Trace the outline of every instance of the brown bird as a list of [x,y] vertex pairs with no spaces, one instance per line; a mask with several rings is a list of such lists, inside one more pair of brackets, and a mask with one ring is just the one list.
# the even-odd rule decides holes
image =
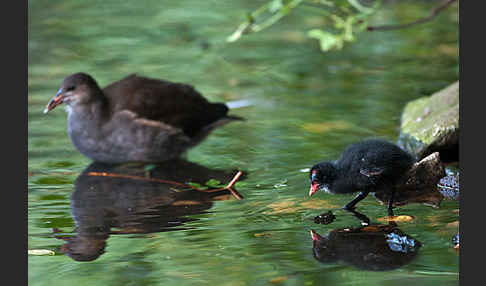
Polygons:
[[[57,106],[65,102],[68,115],[67,132],[72,142],[79,152],[95,161],[108,163],[139,162],[160,162],[177,158],[189,148],[197,145],[215,128],[235,120],[244,120],[240,117],[227,115],[229,108],[225,103],[212,103],[208,101],[190,85],[145,77],[132,74],[101,89],[95,80],[89,75],[85,73],[75,73],[65,78],[58,92],[48,103],[44,113],[49,112]],[[244,106],[248,104],[241,101],[234,104]]]

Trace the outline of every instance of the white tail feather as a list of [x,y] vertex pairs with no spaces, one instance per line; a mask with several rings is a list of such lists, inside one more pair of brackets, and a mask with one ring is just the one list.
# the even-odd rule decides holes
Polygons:
[[225,103],[226,105],[229,109],[233,109],[245,107],[253,105],[251,104],[253,103],[249,100],[243,99],[244,100],[239,100],[227,102]]

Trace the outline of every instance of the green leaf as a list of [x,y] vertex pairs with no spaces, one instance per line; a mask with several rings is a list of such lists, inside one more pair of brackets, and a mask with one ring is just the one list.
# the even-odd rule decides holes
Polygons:
[[321,49],[323,51],[328,51],[334,48],[339,48],[342,46],[342,42],[340,45],[340,39],[331,33],[327,32],[317,29],[313,29],[308,32],[308,36],[319,40]]
[[219,187],[221,186],[221,182],[215,179],[212,179],[208,180],[205,184],[210,187],[215,187],[213,188]]
[[282,1],[280,0],[273,0],[270,4],[268,9],[269,9],[270,12],[273,13],[277,12],[279,10],[283,7]]
[[144,169],[145,171],[149,171],[157,167],[157,165],[153,164],[149,164],[145,166]]
[[200,190],[206,190],[209,188],[205,186],[202,186],[201,184],[193,182],[190,182],[186,184],[196,188]]
[[246,182],[236,182],[234,186],[236,188],[240,187],[244,187],[248,186],[248,183]]

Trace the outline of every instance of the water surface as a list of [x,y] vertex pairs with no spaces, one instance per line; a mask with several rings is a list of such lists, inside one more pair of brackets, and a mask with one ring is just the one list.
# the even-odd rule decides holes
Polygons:
[[[308,198],[308,175],[302,171],[318,161],[335,159],[347,145],[363,138],[378,137],[397,142],[401,112],[407,101],[435,92],[458,79],[458,29],[455,8],[449,9],[432,22],[411,29],[363,34],[356,43],[339,52],[321,54],[317,42],[305,37],[305,31],[319,23],[319,14],[305,7],[285,19],[278,25],[230,44],[225,41],[249,11],[259,6],[259,1],[148,1],[143,4],[115,1],[29,1],[28,142],[28,248],[53,250],[56,256],[28,256],[28,277],[30,285],[269,285],[323,285],[329,283],[361,285],[417,285],[459,284],[458,251],[453,249],[451,239],[458,230],[458,201],[444,200],[438,209],[418,204],[410,204],[396,209],[396,213],[415,217],[411,222],[398,222],[399,230],[422,243],[413,260],[386,272],[365,270],[343,260],[322,263],[314,258],[310,230],[325,235],[337,229],[362,227],[360,220],[338,208],[351,199],[351,195],[335,196],[323,193]],[[44,116],[42,109],[55,93],[64,77],[79,70],[90,73],[102,87],[133,72],[148,76],[190,83],[212,101],[253,100],[253,106],[231,112],[247,118],[247,122],[235,122],[218,129],[200,145],[188,152],[185,162],[196,169],[186,169],[187,181],[201,189],[211,178],[210,185],[225,184],[238,169],[247,173],[235,188],[245,199],[238,200],[228,192],[212,195],[203,192],[192,196],[180,194],[180,188],[148,180],[142,166],[131,166],[115,173],[132,172],[138,179],[90,177],[87,186],[98,186],[95,193],[83,188],[83,171],[92,166],[90,161],[75,150],[66,133],[66,113],[60,108]],[[396,6],[376,16],[376,22],[396,23],[427,15],[431,8],[422,1]],[[386,209],[370,196],[357,206],[375,224],[386,224],[378,219],[386,216]],[[70,239],[78,238],[75,251],[94,254],[81,263],[65,253]],[[328,225],[314,223],[314,217],[332,209],[337,219]],[[149,175],[184,180],[176,175],[155,170]]]

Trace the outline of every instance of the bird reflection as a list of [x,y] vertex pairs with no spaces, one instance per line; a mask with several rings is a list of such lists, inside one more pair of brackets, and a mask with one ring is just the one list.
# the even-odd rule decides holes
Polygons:
[[189,215],[205,213],[211,208],[214,200],[228,200],[234,198],[242,198],[233,187],[227,188],[219,188],[206,186],[210,181],[212,186],[218,182],[225,183],[230,181],[238,171],[215,170],[184,160],[175,160],[152,166],[149,171],[142,165],[120,165],[116,166],[97,163],[91,163],[77,178],[74,185],[75,189],[71,196],[71,205],[72,213],[76,226],[74,236],[63,236],[55,229],[56,237],[67,242],[61,246],[61,251],[77,261],[91,261],[96,259],[104,253],[108,237],[115,234],[142,234],[186,229],[183,224],[196,220]]
[[313,254],[315,259],[323,263],[332,263],[340,261],[354,266],[361,269],[375,271],[381,271],[392,270],[403,266],[409,263],[415,258],[420,247],[421,243],[403,232],[397,226],[395,222],[391,222],[387,225],[371,224],[369,218],[362,214],[354,211],[354,215],[361,220],[363,226],[355,228],[346,228],[334,229],[326,236],[322,236],[313,230],[310,230],[313,242]]

